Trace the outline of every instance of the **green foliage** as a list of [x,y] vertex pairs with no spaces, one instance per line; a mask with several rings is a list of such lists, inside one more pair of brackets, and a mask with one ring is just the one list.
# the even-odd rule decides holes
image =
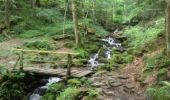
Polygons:
[[41,36],[45,34],[37,30],[29,30],[27,31],[23,32],[25,33],[20,34],[20,37],[25,38],[31,38]]
[[57,84],[53,84],[49,86],[48,91],[49,92],[55,93],[59,93],[64,87],[64,84],[62,83],[55,83]]
[[170,63],[170,59],[167,57],[162,53],[158,54],[152,57],[146,57],[144,58],[145,64],[145,66],[149,68],[160,67],[167,67]]
[[82,84],[82,82],[80,80],[76,79],[70,79],[69,81],[68,79],[68,84],[72,86],[81,86]]
[[169,91],[170,93],[170,83],[168,82],[163,82],[164,84],[164,86],[154,87],[150,87],[147,91],[147,98],[150,100],[169,100],[170,98]]
[[28,48],[33,49],[45,50],[49,50],[53,49],[49,42],[44,40],[40,40],[42,41],[34,41],[30,42],[26,42],[22,45]]
[[36,15],[37,19],[38,19],[44,22],[45,23],[55,23],[62,20],[61,14],[55,9],[46,9],[38,8],[37,10],[37,14]]
[[88,92],[87,100],[94,100],[94,98],[95,98],[100,94],[94,89],[89,89]]
[[86,58],[90,55],[89,54],[85,49],[81,48],[76,48],[76,50],[79,54],[79,55],[75,57],[81,58],[84,59],[82,58]]
[[5,100],[20,99],[24,98],[23,97],[24,94],[25,96],[24,88],[25,90],[25,84],[22,82],[25,77],[25,73],[19,72],[12,73],[7,71],[7,70],[2,67],[0,67],[1,68],[0,71],[0,75],[2,75],[2,80],[0,82],[0,99]]
[[57,100],[78,100],[78,98],[80,95],[80,90],[78,88],[72,87],[68,87],[70,88],[65,89],[65,91],[60,93],[60,94],[57,98]]
[[56,99],[56,95],[51,93],[47,93],[43,96],[42,97],[41,99],[44,100],[56,100],[55,97]]
[[167,79],[167,72],[168,72],[167,68],[163,68],[161,69],[156,73],[158,80],[159,81],[163,81]]
[[2,42],[6,40],[7,40],[7,36],[6,38],[3,34],[0,34],[0,42]]
[[127,28],[124,33],[124,35],[128,37],[128,43],[130,47],[134,47],[137,48],[142,46],[147,43],[151,42],[155,40],[159,34],[160,33],[165,29],[164,26],[164,19],[162,18],[157,20],[156,19],[153,23],[152,21],[153,24],[149,26],[148,25],[142,26],[138,25],[133,27]]

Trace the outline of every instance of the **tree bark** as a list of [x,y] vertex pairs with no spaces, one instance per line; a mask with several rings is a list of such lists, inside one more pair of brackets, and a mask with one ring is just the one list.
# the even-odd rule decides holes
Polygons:
[[72,13],[74,26],[74,30],[75,36],[76,45],[78,48],[81,44],[81,41],[79,32],[78,27],[78,22],[77,13],[76,4],[76,0],[72,0]]
[[166,0],[167,4],[166,13],[166,55],[169,56],[170,56],[170,0]]

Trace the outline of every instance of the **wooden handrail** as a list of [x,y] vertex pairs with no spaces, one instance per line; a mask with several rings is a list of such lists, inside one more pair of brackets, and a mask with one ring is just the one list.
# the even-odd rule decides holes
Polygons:
[[13,51],[20,51],[19,59],[17,61],[14,67],[15,70],[15,66],[16,67],[18,62],[20,62],[20,69],[22,72],[24,65],[23,61],[24,59],[24,53],[27,52],[38,53],[42,53],[57,54],[64,54],[68,56],[67,59],[67,65],[66,80],[68,80],[70,78],[71,74],[71,67],[72,59],[72,55],[79,55],[79,53],[66,52],[62,52],[48,51],[37,50],[33,50],[19,49],[15,49],[14,47]]
[[57,54],[62,54],[69,55],[67,54],[74,55],[79,55],[79,53],[66,52],[62,52],[48,51],[37,50],[33,50],[19,49],[12,49],[15,51],[29,52],[38,53],[44,53]]

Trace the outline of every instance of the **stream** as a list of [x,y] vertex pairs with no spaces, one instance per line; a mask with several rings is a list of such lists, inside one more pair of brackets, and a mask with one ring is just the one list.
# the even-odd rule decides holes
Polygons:
[[[117,49],[118,51],[122,51],[123,49],[122,44],[120,42],[109,36],[108,38],[102,39],[101,40],[103,43],[103,47],[100,47],[104,49],[104,57],[108,62],[110,58],[111,60],[112,53],[112,49]],[[91,55],[88,61],[88,66],[92,67],[91,68],[91,70],[93,70],[97,68],[98,66],[103,65],[105,64],[101,63],[98,61],[99,55],[101,53],[100,50],[98,52]]]
[[[100,39],[101,43],[102,41],[103,46],[101,48],[104,49],[104,54],[103,54],[105,59],[106,59],[108,62],[110,58],[111,60],[112,53],[112,49],[117,49],[118,51],[122,51],[123,49],[121,48],[123,48],[121,43],[113,38],[109,36],[110,37],[108,37],[104,39]],[[57,77],[51,77],[47,79],[44,80],[46,80],[46,84],[44,86],[40,86],[34,90],[32,94],[30,95],[29,100],[40,100],[41,98],[45,93],[48,88],[48,86],[54,83],[56,83],[62,80],[63,79],[61,79]],[[105,64],[98,61],[100,52],[101,54],[100,49],[96,52],[97,53],[92,54],[89,59],[88,62],[87,67],[88,65],[90,69],[93,70],[94,70],[101,65],[103,65]]]
[[48,82],[43,86],[40,86],[34,90],[34,92],[30,95],[29,100],[40,100],[41,98],[45,93],[48,88],[48,86],[54,83],[56,83],[62,80],[63,79],[61,79],[57,77],[51,77],[47,79],[42,79]]

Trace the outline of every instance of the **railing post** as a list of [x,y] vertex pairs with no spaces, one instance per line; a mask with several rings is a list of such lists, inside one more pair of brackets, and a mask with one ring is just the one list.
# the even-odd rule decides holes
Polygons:
[[71,75],[71,68],[72,58],[71,54],[68,54],[68,58],[67,67],[66,80],[68,80]]
[[21,51],[20,56],[20,71],[22,71],[24,66],[23,62],[24,58],[23,53],[25,52]]

